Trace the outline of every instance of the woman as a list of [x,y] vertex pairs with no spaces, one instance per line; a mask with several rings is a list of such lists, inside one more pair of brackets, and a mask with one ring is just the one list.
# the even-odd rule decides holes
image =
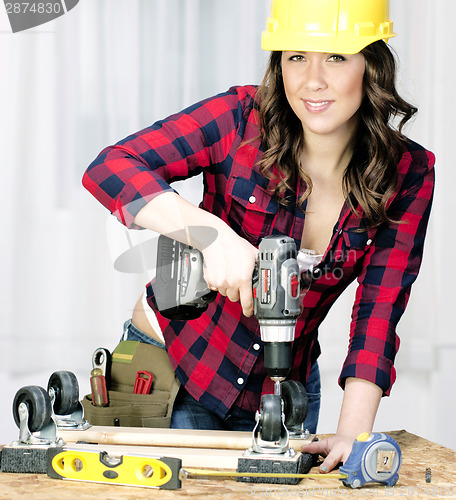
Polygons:
[[[273,52],[262,86],[237,87],[193,106],[104,150],[85,172],[84,185],[128,227],[142,227],[170,235],[201,250],[204,260],[206,281],[219,295],[200,319],[184,322],[166,320],[156,310],[151,285],[147,285],[147,303],[138,301],[125,338],[166,345],[169,358],[182,387],[173,412],[173,427],[252,429],[262,393],[272,392],[272,384],[264,370],[258,323],[254,317],[251,281],[260,239],[273,233],[292,236],[299,248],[311,251],[312,258],[305,275],[311,287],[302,298],[302,311],[297,323],[290,379],[301,380],[311,395],[315,394],[306,424],[315,433],[319,409],[318,328],[334,301],[356,277],[359,283],[353,310],[348,354],[338,382],[345,391],[337,431],[333,438],[310,445],[303,450],[327,456],[319,469],[325,473],[347,458],[357,434],[371,431],[381,397],[388,394],[395,379],[394,360],[399,344],[395,329],[407,303],[411,286],[419,270],[433,190],[433,154],[405,138],[400,131],[417,110],[399,97],[395,88],[395,61],[384,40],[394,36],[386,1],[341,0],[325,3],[326,9],[316,12],[313,1],[275,2],[262,47]],[[192,206],[171,189],[170,182],[204,172],[204,194],[201,207]],[[390,120],[400,116],[399,131],[391,126]]]

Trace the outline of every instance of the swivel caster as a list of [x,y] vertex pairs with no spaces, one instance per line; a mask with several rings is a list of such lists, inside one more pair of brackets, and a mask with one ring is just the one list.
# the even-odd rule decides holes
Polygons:
[[53,417],[58,428],[69,428],[77,430],[86,430],[90,425],[84,418],[83,407],[79,400],[79,386],[76,376],[71,371],[56,371],[50,377],[48,384],[48,391],[51,401],[53,412]]
[[50,377],[48,384],[48,392],[52,399],[52,394],[54,395],[53,408],[55,414],[60,415],[68,415],[74,412],[78,408],[79,402],[79,386],[76,376],[71,371],[55,371]]
[[[57,430],[56,425],[52,417],[52,410],[51,399],[49,395],[42,387],[36,386],[25,386],[17,391],[13,403],[13,417],[17,426],[19,427],[19,440],[13,444],[18,445],[42,445],[47,446],[59,444],[61,440],[57,440]],[[39,437],[32,434],[39,432]]]
[[265,394],[261,400],[260,423],[260,432],[262,441],[275,442],[280,440],[282,429],[282,405],[280,396],[272,394]]
[[284,418],[282,404],[282,397],[278,394],[267,394],[262,396],[260,410],[256,415],[256,424],[253,433],[253,443],[251,448],[245,452],[247,455],[251,453],[282,454],[288,454],[291,458],[296,453],[289,445],[289,436],[288,431],[284,423]]
[[285,424],[287,427],[299,425],[303,423],[307,415],[308,409],[308,398],[306,390],[300,381],[291,380],[287,380],[281,383],[282,398],[284,403]]
[[281,383],[282,399],[283,399],[285,419],[285,424],[290,434],[294,439],[306,439],[310,436],[310,432],[303,425],[308,412],[308,398],[306,390],[300,381],[288,380]]
[[30,432],[37,432],[50,423],[52,410],[50,398],[48,394],[42,387],[36,386],[25,386],[18,390],[13,401],[13,417],[17,426],[20,427],[21,423],[21,410],[27,410],[27,416],[26,423]]

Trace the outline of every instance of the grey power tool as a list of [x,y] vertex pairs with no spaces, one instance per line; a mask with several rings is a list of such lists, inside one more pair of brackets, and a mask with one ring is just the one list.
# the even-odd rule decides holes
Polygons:
[[[299,382],[293,381],[284,382],[290,371],[292,364],[292,347],[294,339],[296,322],[300,312],[300,280],[296,246],[292,238],[281,235],[265,237],[259,244],[259,257],[253,274],[252,283],[254,302],[254,313],[259,322],[261,338],[264,344],[264,360],[266,371],[275,384],[274,394],[263,395],[260,411],[257,415],[256,442],[265,441],[269,443],[267,447],[277,449],[277,454],[282,452],[288,447],[288,433],[286,426],[300,425],[307,415],[307,395],[303,386]],[[158,242],[156,279],[153,286],[156,305],[162,315],[172,320],[184,320],[197,319],[207,308],[209,303],[215,300],[217,293],[210,290],[203,277],[203,258],[201,253],[194,248],[162,235]],[[261,451],[259,444],[256,451]]]

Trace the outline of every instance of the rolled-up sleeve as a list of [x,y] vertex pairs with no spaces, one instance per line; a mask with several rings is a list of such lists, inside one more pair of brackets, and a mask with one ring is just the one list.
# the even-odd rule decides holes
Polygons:
[[421,148],[406,153],[402,159],[402,169],[406,165],[407,174],[400,174],[399,193],[394,197],[388,210],[389,217],[394,221],[378,229],[373,243],[365,256],[363,268],[359,278],[351,320],[349,350],[338,382],[343,388],[347,377],[357,377],[373,382],[381,388],[384,395],[388,395],[396,377],[394,362],[400,341],[396,331],[397,324],[404,312],[410,295],[411,286],[416,279],[421,265],[424,244],[434,189],[434,168],[435,159],[433,154]]
[[134,219],[139,210],[156,196],[167,191],[174,191],[169,183],[197,175],[206,168],[223,160],[236,135],[236,129],[241,119],[243,111],[243,100],[249,92],[245,87],[233,87],[226,92],[200,102],[187,109],[136,133],[115,144],[104,149],[87,169],[83,177],[83,184],[86,189],[125,225],[130,228],[135,228]]

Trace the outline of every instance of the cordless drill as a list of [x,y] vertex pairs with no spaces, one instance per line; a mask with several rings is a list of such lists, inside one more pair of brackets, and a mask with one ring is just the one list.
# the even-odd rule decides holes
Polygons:
[[[299,271],[296,247],[293,239],[286,236],[267,236],[260,242],[258,260],[253,274],[252,283],[254,302],[254,313],[259,322],[261,338],[264,343],[264,360],[266,371],[279,389],[279,382],[286,378],[292,366],[292,343],[294,339],[296,322],[300,311],[299,300],[300,292]],[[196,319],[207,309],[209,303],[215,300],[217,293],[210,290],[203,277],[203,256],[197,249],[162,235],[158,241],[156,281],[153,285],[156,305],[161,314],[169,319],[185,320]]]
[[259,256],[253,276],[254,313],[259,322],[261,338],[264,343],[264,362],[267,373],[276,384],[286,378],[292,366],[292,344],[294,340],[296,322],[300,312],[299,298],[300,294],[300,285],[296,246],[292,238],[284,236],[270,236],[263,239],[259,246]]

